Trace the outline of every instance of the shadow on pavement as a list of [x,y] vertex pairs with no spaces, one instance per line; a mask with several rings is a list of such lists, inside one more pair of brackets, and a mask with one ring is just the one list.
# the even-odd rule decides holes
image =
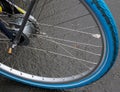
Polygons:
[[2,91],[3,92],[70,92],[72,91],[58,90],[52,90],[39,88],[31,87],[17,82],[9,80],[9,79],[2,77],[0,77],[0,92]]
[[33,87],[26,85],[25,85],[21,83],[16,82],[1,76],[0,77],[0,92],[90,92],[87,88],[87,87],[82,88],[78,88],[67,90],[54,90],[39,88]]

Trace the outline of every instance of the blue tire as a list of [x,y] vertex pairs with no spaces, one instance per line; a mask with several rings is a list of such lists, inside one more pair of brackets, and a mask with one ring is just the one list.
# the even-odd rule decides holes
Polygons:
[[0,73],[1,74],[7,77],[22,83],[37,87],[47,88],[54,89],[69,89],[73,88],[80,87],[90,84],[93,82],[94,82],[99,79],[105,74],[107,73],[114,63],[118,54],[119,44],[118,35],[118,31],[116,25],[116,24],[112,15],[109,9],[105,3],[104,0],[82,0],[83,3],[88,5],[86,6],[89,7],[96,17],[100,24],[104,32],[106,41],[106,52],[104,60],[102,62],[95,71],[85,78],[81,79],[83,80],[78,80],[77,82],[73,82],[61,84],[55,84],[41,83],[25,79],[15,76],[9,73],[4,71],[5,70],[1,70]]

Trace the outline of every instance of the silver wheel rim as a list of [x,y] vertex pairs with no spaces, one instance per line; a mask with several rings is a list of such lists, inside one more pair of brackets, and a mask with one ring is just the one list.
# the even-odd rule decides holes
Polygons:
[[[87,76],[97,68],[97,66],[93,68],[95,69],[91,68],[93,67],[89,68],[93,71],[86,71],[80,74],[75,75],[70,77],[56,78],[57,77],[52,78],[46,77],[41,77],[31,74],[33,75],[23,72],[22,72],[7,66],[1,63],[0,64],[0,68],[5,71],[16,76],[26,79],[39,82],[48,83],[62,83],[69,82],[73,81],[78,80],[86,76]],[[60,40],[60,41],[64,39],[55,38],[55,37],[53,38],[46,35],[45,36],[43,32],[42,35],[36,35],[40,37],[54,39],[53,41],[52,39],[52,42],[57,44],[58,43],[54,40]],[[71,30],[71,29],[58,26],[54,26],[55,28],[61,29],[60,28],[72,31],[73,32],[78,31],[76,30]],[[103,34],[104,34],[103,31],[101,31],[102,33],[104,45],[104,53],[105,55],[105,49],[106,45],[105,38]],[[40,49],[29,47],[27,47],[28,48],[32,50],[32,49],[37,50],[39,50],[43,52],[47,52],[45,51],[47,50]],[[82,45],[83,45],[100,47],[102,46],[91,45],[93,44],[78,43]],[[97,22],[97,24],[100,28],[102,30],[100,25],[97,19],[96,19],[95,16],[91,10],[91,14],[92,12],[94,19],[95,17],[95,21]],[[40,25],[47,26],[52,27],[53,27],[53,26],[53,25],[42,23],[38,24]],[[51,51],[46,51],[48,52],[54,54],[58,54],[58,53],[53,52]],[[63,46],[68,46],[68,45],[60,43],[59,44]],[[94,54],[96,54],[88,51],[87,51],[87,53]],[[73,55],[72,57],[70,56],[66,56],[64,57],[73,58]],[[74,57],[74,59],[78,60],[82,60],[83,59],[79,59]],[[67,40],[63,40],[66,41],[72,42],[74,41]],[[101,60],[101,62],[104,58],[104,55],[101,55],[103,56]],[[97,37],[97,34],[96,36],[92,34],[94,37]],[[21,46],[25,48],[27,48],[25,46]],[[86,62],[88,61],[84,60],[82,61]],[[96,63],[91,62],[91,63],[96,64]],[[68,47],[72,48],[71,46]],[[63,56],[61,55],[63,54],[60,54],[59,55]],[[98,66],[100,64],[99,62]],[[79,50],[81,50],[80,48]],[[99,55],[98,53],[97,55]],[[83,1],[84,3],[84,0]]]

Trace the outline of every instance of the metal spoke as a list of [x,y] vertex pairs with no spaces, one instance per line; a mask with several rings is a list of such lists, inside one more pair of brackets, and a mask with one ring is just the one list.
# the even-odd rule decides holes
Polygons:
[[41,8],[39,15],[38,15],[37,19],[38,21],[40,17],[43,10],[44,10],[44,6],[46,5],[47,0],[45,0]]
[[[75,57],[72,53],[67,50],[62,46],[58,43],[56,42],[52,42],[58,45],[60,47],[66,52],[73,57]],[[80,63],[90,70],[91,70],[91,67],[87,66],[87,65],[80,61],[79,60]],[[50,58],[50,56],[47,52],[43,52],[47,54],[45,55],[48,55]],[[55,60],[57,61],[56,58]],[[51,39],[51,41],[52,41],[52,40]]]
[[[56,26],[48,24],[40,23],[36,23],[39,25],[51,27],[65,30],[73,32],[76,32],[88,35],[90,35],[95,38],[100,38],[101,37],[100,34],[95,34],[88,32],[84,32],[84,30],[92,29],[93,28],[97,28],[97,26],[91,26],[84,28],[82,28],[78,30],[68,28],[64,27]],[[96,35],[100,36],[98,37],[94,35]],[[82,30],[82,31],[81,32],[81,30]]]
[[9,55],[9,57],[8,57],[2,62],[1,63],[3,64],[7,62],[7,61],[13,57],[13,55]]
[[[14,63],[11,65],[12,70],[14,67],[18,62],[17,60],[12,62]],[[13,55],[13,60],[15,56],[15,52]],[[17,54],[18,58],[21,54],[19,54],[19,56]]]
[[74,57],[66,55],[59,53],[51,51],[43,50],[45,49],[40,49],[28,46],[21,46],[28,49],[29,49],[41,51],[47,53],[49,53],[57,55],[64,57],[70,58],[76,60],[84,62],[91,64],[96,65],[97,63],[90,61],[86,61],[88,60],[81,59]]
[[90,13],[85,13],[87,14],[84,14],[80,16],[67,20],[56,24],[54,25],[59,25],[70,22],[77,19],[82,18],[86,16],[90,15]]
[[4,36],[7,40],[7,38],[4,34],[0,32],[0,35]]
[[10,41],[10,39],[0,39],[0,41]]
[[63,46],[77,50],[85,52],[93,55],[100,56],[101,56],[101,54],[97,54],[89,51],[85,51],[87,50],[77,48],[66,44],[63,44],[59,42],[52,40],[44,38],[42,38],[48,40],[49,41],[57,44]]
[[[63,46],[56,42],[52,40],[48,40],[56,44],[60,47],[66,52],[73,57],[75,57],[70,51],[66,50]],[[85,64],[80,61],[78,61],[82,64],[90,70],[91,70],[91,68]]]
[[[59,11],[56,11],[55,13],[45,17],[41,18],[40,21],[46,19],[44,18],[48,18],[52,16],[57,15],[65,11],[72,9],[76,7],[78,7],[78,5],[75,5],[68,7]],[[80,2],[79,6],[81,4]]]
[[96,45],[83,43],[74,41],[63,39],[54,37],[48,36],[37,34],[31,34],[39,37],[40,37],[52,39],[61,41],[65,42],[69,42],[74,44],[78,44],[88,46],[100,48],[103,46],[98,46]]

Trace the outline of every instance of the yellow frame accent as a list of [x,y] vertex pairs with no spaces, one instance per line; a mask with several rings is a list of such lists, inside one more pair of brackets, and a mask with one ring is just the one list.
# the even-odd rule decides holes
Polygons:
[[0,13],[2,13],[2,6],[0,6]]
[[25,14],[26,12],[26,11],[19,7],[15,5],[15,7],[20,13]]

